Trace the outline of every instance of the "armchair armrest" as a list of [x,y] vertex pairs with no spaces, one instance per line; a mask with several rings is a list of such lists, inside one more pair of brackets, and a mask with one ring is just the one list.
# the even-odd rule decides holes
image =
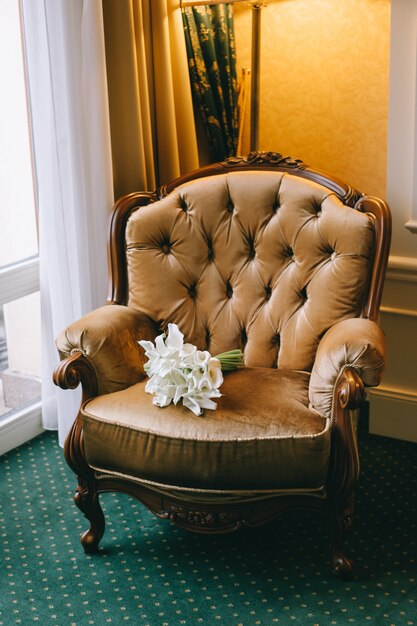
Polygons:
[[319,344],[311,375],[309,390],[309,400],[312,407],[326,417],[331,418],[335,384],[343,371],[348,367],[353,368],[357,373],[365,386],[377,386],[380,382],[385,365],[385,337],[378,324],[368,319],[354,318],[341,321],[331,327],[323,337]]
[[[114,304],[101,307],[89,313],[69,326],[57,337],[56,344],[61,359],[73,359],[75,353],[81,353],[88,362],[90,369],[94,371],[97,382],[97,388],[98,394],[108,393],[126,388],[144,378],[144,351],[136,342],[140,339],[154,340],[160,332],[158,325],[143,313],[135,309]],[[55,377],[58,385],[68,387],[62,378]],[[57,369],[62,369],[63,363]]]

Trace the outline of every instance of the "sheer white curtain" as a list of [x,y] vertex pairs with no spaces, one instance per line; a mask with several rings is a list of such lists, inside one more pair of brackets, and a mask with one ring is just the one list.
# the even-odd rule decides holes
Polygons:
[[76,414],[79,404],[79,394],[61,391],[54,386],[51,379],[53,370],[58,361],[53,339],[64,327],[87,312],[105,302],[107,283],[106,237],[108,216],[113,200],[113,188],[102,10],[101,0],[21,0],[21,7],[26,53],[39,215],[43,366],[42,387],[43,422],[45,429],[59,429],[59,438],[62,442]]

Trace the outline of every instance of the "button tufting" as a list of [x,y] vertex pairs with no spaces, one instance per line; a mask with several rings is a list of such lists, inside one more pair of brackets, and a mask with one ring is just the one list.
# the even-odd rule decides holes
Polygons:
[[233,289],[231,284],[229,280],[226,283],[226,295],[229,299],[232,298],[233,293]]
[[169,254],[171,249],[171,244],[168,242],[166,242],[162,244],[161,249],[164,253],[165,254]]
[[308,298],[307,292],[307,288],[305,287],[301,289],[299,293],[300,297],[303,301],[306,301]]
[[187,212],[189,208],[184,198],[181,198],[180,207],[184,212]]
[[227,210],[229,213],[233,213],[234,209],[234,206],[232,202],[230,201],[227,206]]
[[271,341],[272,344],[275,345],[279,345],[280,341],[280,336],[279,332],[276,332],[276,334],[272,336]]
[[214,255],[212,245],[212,243],[210,239],[207,239],[207,249],[208,259],[211,260],[212,260]]
[[279,202],[278,204],[278,200],[276,200],[273,205],[272,208],[273,212],[276,213],[280,207]]
[[246,346],[248,338],[247,335],[246,330],[244,327],[241,332],[241,341],[243,349]]
[[249,259],[253,259],[254,258],[256,254],[255,249],[253,245],[254,244],[249,244]]
[[334,260],[335,259],[337,255],[335,251],[334,250],[330,257],[331,260]]
[[265,287],[265,294],[266,300],[269,300],[271,296],[272,292],[272,290],[270,286],[269,285]]
[[210,332],[207,328],[205,338],[206,349],[208,349],[210,342],[211,337]]
[[194,299],[196,296],[196,286],[193,284],[188,287],[188,292],[191,298]]

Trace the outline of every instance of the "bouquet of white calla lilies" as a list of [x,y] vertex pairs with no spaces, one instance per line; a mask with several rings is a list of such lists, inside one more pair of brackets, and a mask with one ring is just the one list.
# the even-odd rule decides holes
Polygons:
[[155,342],[142,340],[138,342],[145,351],[148,361],[144,367],[149,379],[145,387],[145,391],[154,395],[153,404],[163,408],[172,402],[176,405],[181,399],[184,406],[188,408],[197,415],[201,415],[204,409],[217,409],[217,404],[211,399],[221,397],[219,388],[223,382],[222,366],[229,371],[243,364],[243,353],[239,350],[233,350],[222,354],[217,357],[212,357],[208,351],[200,351],[193,345],[189,343],[184,343],[184,336],[180,331],[177,325],[169,323],[167,335],[163,334],[156,337]]

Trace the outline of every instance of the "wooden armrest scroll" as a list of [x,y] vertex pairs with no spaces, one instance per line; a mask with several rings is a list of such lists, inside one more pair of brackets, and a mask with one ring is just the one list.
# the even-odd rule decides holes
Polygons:
[[346,368],[340,378],[335,389],[335,402],[332,431],[332,439],[330,468],[331,484],[332,488],[341,494],[350,492],[359,475],[360,467],[356,432],[353,411],[361,406],[366,396],[364,386],[357,371],[352,368]]
[[53,372],[53,382],[62,389],[75,389],[81,382],[83,395],[83,401],[98,395],[98,383],[96,371],[91,361],[81,352],[74,352],[60,363]]
[[[357,371],[353,368],[347,367],[344,371],[337,385],[336,393],[337,395],[337,404],[342,409],[353,410],[359,408],[365,399],[366,395],[363,383]],[[337,415],[338,410],[336,405],[335,415]]]
[[354,486],[359,476],[360,466],[355,421],[353,411],[361,406],[366,396],[364,386],[357,370],[351,367],[346,367],[342,373],[335,387],[331,453],[329,472],[328,488],[332,495],[334,514],[336,520],[332,548],[332,571],[341,578],[348,578],[352,569],[352,561],[345,556],[345,542],[347,534],[351,527],[354,507]]
[[[67,436],[64,446],[64,452],[66,460],[69,466],[78,477],[78,484],[74,499],[77,506],[90,521],[90,528],[82,535],[81,540],[85,553],[97,552],[99,542],[104,532],[105,523],[103,513],[99,504],[96,492],[94,474],[85,457],[82,424],[79,412]],[[96,373],[93,363],[80,351],[74,351],[71,355],[62,361],[54,371],[53,380],[56,385],[63,389],[75,389],[81,382],[82,388],[82,403],[98,394],[98,382]]]

